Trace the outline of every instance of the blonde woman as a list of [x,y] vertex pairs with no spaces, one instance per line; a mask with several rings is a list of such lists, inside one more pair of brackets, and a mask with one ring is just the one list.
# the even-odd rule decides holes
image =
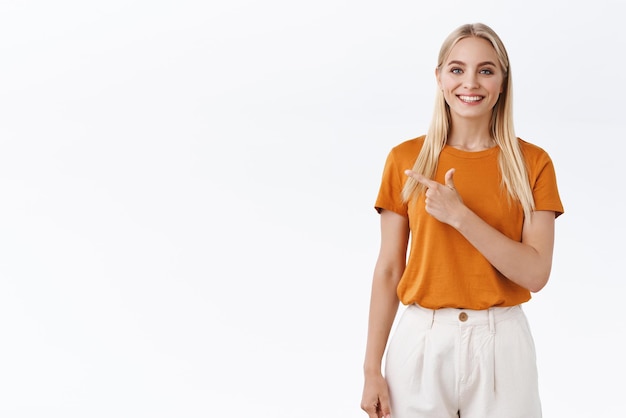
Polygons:
[[[438,88],[433,118],[427,135],[403,142],[389,151],[375,205],[381,220],[381,246],[373,276],[364,371],[364,387],[361,407],[370,417],[419,418],[541,418],[541,413],[534,342],[521,306],[545,286],[550,275],[553,253],[555,220],[563,211],[552,161],[544,149],[516,137],[513,126],[511,69],[506,49],[497,34],[485,24],[467,24],[453,31],[442,45],[435,72]],[[400,303],[406,306],[391,339],[390,332]]]

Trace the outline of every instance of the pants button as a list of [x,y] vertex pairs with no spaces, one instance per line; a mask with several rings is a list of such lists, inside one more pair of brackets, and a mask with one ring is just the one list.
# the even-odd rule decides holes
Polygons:
[[459,315],[459,320],[463,322],[467,321],[468,317],[467,313],[465,312],[461,312]]

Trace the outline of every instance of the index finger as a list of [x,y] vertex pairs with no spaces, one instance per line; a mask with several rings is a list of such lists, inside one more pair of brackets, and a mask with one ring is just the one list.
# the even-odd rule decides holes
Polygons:
[[435,186],[437,184],[434,180],[429,179],[421,174],[413,171],[411,170],[405,170],[405,174],[410,177],[414,179],[428,188]]

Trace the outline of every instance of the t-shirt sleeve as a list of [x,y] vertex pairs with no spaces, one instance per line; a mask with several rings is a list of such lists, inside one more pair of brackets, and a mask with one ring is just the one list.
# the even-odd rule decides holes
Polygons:
[[383,209],[392,211],[406,217],[408,216],[408,207],[402,200],[401,194],[406,178],[404,171],[408,167],[400,167],[393,149],[388,155],[385,163],[380,186],[377,198],[375,202],[375,209],[380,213]]
[[559,194],[555,169],[552,161],[547,153],[542,152],[537,159],[537,163],[531,173],[532,177],[532,190],[535,203],[535,210],[541,210],[554,211],[556,218],[565,212]]

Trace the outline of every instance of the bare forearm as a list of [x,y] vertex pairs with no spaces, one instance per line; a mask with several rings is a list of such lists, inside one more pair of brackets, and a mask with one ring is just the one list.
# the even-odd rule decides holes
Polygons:
[[485,222],[473,212],[466,208],[463,213],[453,225],[500,273],[517,284],[534,292],[539,291],[546,283],[550,275],[552,255],[552,242],[544,248],[527,243],[515,241],[505,235]]
[[364,367],[364,373],[380,373],[382,360],[391,328],[397,312],[399,302],[396,291],[396,285],[397,281],[375,276],[372,287],[372,292],[370,306],[367,343]]

